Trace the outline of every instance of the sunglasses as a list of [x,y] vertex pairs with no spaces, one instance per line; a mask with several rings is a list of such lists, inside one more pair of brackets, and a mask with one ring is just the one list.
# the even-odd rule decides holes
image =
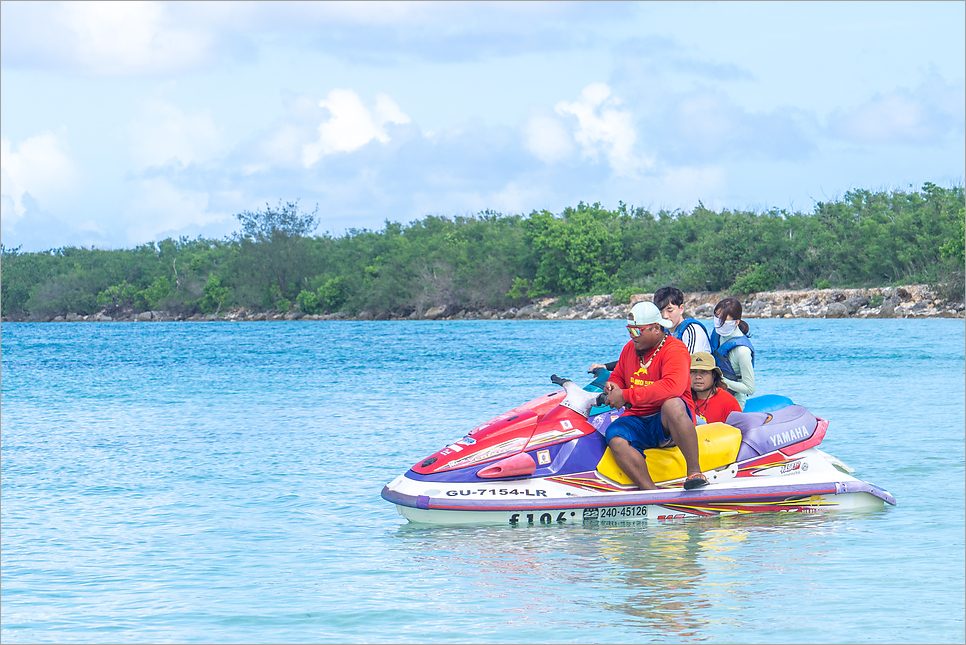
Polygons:
[[632,338],[636,338],[640,336],[645,327],[632,325],[626,325],[627,328],[631,337]]

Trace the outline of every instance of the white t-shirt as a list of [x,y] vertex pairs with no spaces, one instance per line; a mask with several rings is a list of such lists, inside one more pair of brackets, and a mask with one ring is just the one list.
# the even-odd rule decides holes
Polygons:
[[691,323],[685,329],[682,335],[681,340],[686,346],[690,354],[694,354],[698,352],[704,352],[711,353],[711,349],[707,333],[703,333],[694,326],[702,323]]

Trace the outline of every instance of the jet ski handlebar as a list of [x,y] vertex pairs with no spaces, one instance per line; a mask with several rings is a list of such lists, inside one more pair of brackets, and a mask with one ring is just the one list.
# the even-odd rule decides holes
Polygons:
[[561,378],[555,374],[551,376],[551,382],[564,388],[566,395],[560,405],[568,408],[587,418],[592,408],[606,404],[606,395],[603,393],[588,392],[569,379]]

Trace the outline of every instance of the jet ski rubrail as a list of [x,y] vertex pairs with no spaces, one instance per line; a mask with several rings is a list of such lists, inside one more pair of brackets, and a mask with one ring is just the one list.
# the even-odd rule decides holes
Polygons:
[[586,388],[555,376],[551,380],[563,388],[534,399],[470,430],[465,436],[427,457],[384,487],[381,497],[395,504],[400,514],[414,522],[453,524],[458,523],[542,524],[593,521],[663,520],[775,511],[807,513],[896,505],[891,493],[851,476],[852,469],[818,448],[830,424],[784,397],[771,395],[749,399],[745,412],[730,414],[728,422],[697,425],[700,464],[711,485],[694,491],[684,491],[685,463],[678,447],[645,450],[649,473],[659,490],[639,490],[615,462],[603,436],[608,425],[624,411],[604,407],[600,390],[608,374],[603,372]]

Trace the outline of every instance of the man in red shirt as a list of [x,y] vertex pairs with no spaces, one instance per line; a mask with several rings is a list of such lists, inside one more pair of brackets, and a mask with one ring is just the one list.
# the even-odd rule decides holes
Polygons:
[[717,367],[713,356],[706,352],[697,352],[691,356],[691,391],[696,413],[708,423],[725,422],[731,411],[741,412],[741,408],[734,396],[721,386],[723,375],[721,369]]
[[643,453],[644,449],[678,446],[686,462],[688,476],[684,485],[687,491],[708,485],[707,478],[700,472],[697,435],[695,429],[690,377],[691,358],[685,345],[665,331],[673,324],[664,318],[652,302],[640,302],[631,309],[627,327],[632,339],[624,346],[617,364],[604,387],[608,405],[615,408],[628,407],[623,415],[610,424],[606,432],[606,439],[617,463],[640,489],[657,489],[649,474]]

